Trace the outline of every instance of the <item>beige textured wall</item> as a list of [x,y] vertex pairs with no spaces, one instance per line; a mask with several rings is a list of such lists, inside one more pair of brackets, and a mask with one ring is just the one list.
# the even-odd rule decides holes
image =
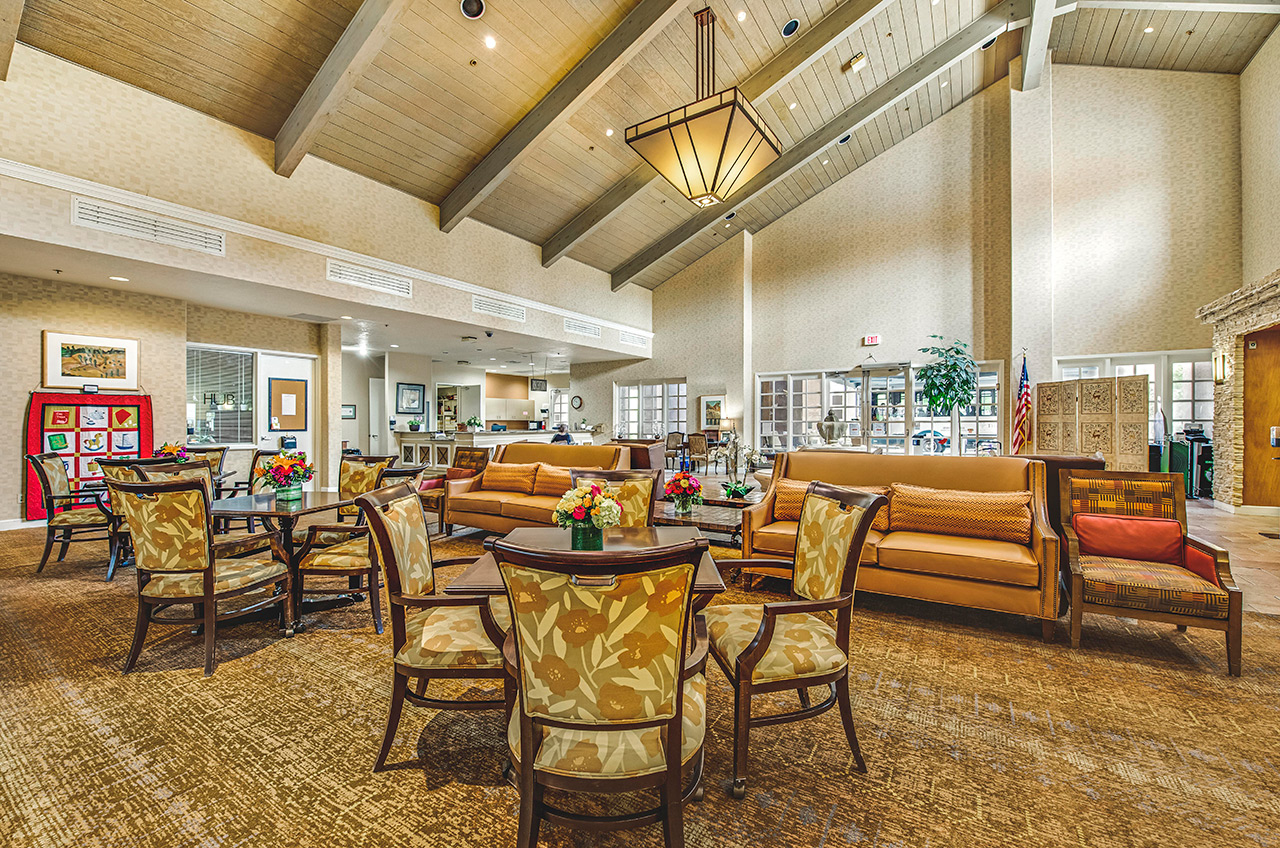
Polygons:
[[1241,280],[1240,122],[1239,77],[1228,75],[1055,65],[1053,111],[1055,315],[1055,354],[1064,355],[1209,347],[1212,333],[1195,318],[1198,307],[1237,287]]
[[190,342],[262,349],[292,353],[323,354],[320,341],[321,325],[296,320],[232,311],[187,303],[187,337]]
[[1280,136],[1277,129],[1280,125],[1280,32],[1274,31],[1239,78],[1240,100],[1240,131],[1242,190],[1242,238],[1243,266],[1242,283],[1249,286],[1280,269]]
[[[640,328],[650,327],[650,291],[634,286],[611,293],[608,274],[572,260],[562,260],[549,269],[542,268],[538,246],[470,220],[450,234],[440,233],[435,206],[313,157],[306,158],[291,179],[274,174],[271,142],[186,108],[18,44],[8,81],[0,89],[0,156],[270,228]],[[199,257],[186,251],[129,245],[129,255],[287,287],[302,287],[351,300],[404,309],[404,300],[335,284],[324,285],[324,263],[316,257],[287,257],[285,249],[232,236],[228,258]],[[42,210],[53,215],[45,229],[67,221],[67,211],[53,206],[48,190],[0,179],[0,200],[18,201],[5,194],[22,194],[29,204],[0,210],[0,221],[9,216],[13,234],[113,252],[119,243],[82,229],[65,229],[56,238],[21,220]],[[465,294],[419,285],[425,294],[413,304],[435,315],[444,308],[470,321],[470,299]]]

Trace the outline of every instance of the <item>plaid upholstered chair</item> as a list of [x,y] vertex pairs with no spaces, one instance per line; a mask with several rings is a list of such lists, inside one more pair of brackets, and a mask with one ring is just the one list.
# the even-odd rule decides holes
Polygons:
[[621,527],[647,527],[653,525],[653,514],[662,470],[646,470],[571,471],[571,487],[596,483],[615,489],[619,495],[619,503],[622,508]]
[[[173,479],[160,482],[129,482],[109,480],[107,485],[116,491],[130,527],[134,546],[138,594],[138,612],[133,643],[123,669],[126,674],[134,667],[144,643],[150,622],[186,626],[194,624],[203,630],[205,642],[205,677],[212,675],[215,668],[214,647],[217,624],[241,619],[269,606],[279,604],[285,636],[292,636],[292,600],[288,567],[273,556],[230,560],[217,556],[209,507],[210,493],[203,479]],[[270,590],[268,596],[230,613],[218,614],[217,603],[260,590]],[[191,604],[194,611],[190,617],[158,616],[167,608]],[[282,558],[277,539],[272,551]]]
[[[162,482],[168,480],[200,480],[211,494],[211,500],[216,500],[216,482],[211,464],[206,460],[189,460],[182,463],[159,463],[135,464],[132,469],[137,479],[147,482]],[[228,559],[271,550],[275,534],[266,531],[254,533],[243,531],[218,532],[219,527],[215,524],[213,542],[215,558]]]
[[[430,679],[478,679],[503,680],[504,674],[500,648],[511,622],[507,602],[504,597],[436,595],[434,567],[473,563],[474,559],[433,560],[426,517],[414,485],[406,483],[379,489],[356,499],[373,538],[374,552],[386,575],[393,640],[393,685],[385,736],[374,766],[375,773],[385,766],[405,702],[433,709],[499,709],[504,699],[472,700],[443,700],[426,696]],[[414,682],[415,692],[408,691],[410,682]]]
[[[110,556],[108,566],[107,581],[113,580],[115,569],[132,561],[132,543],[129,533],[129,529],[118,494],[114,490],[109,490],[109,502],[112,518],[109,534]],[[101,458],[96,461],[107,479],[122,480],[126,482],[138,482],[140,478],[134,469],[139,466],[172,464],[172,458],[167,456],[143,458]]]
[[1188,535],[1184,487],[1182,474],[1093,471],[1065,468],[1060,470],[1062,521],[1070,568],[1071,647],[1080,646],[1083,614],[1087,612],[1171,623],[1181,632],[1189,625],[1225,631],[1229,674],[1241,675],[1242,594],[1231,575],[1227,551]]
[[[507,740],[521,795],[517,846],[535,847],[541,821],[593,829],[623,829],[661,821],[667,847],[684,846],[683,803],[700,795],[706,723],[706,632],[699,617],[695,645],[690,653],[692,597],[695,570],[708,546],[704,538],[676,545],[623,552],[570,552],[525,548],[500,539],[491,546],[510,600],[514,625],[503,652],[510,679]],[[656,808],[608,817],[571,812],[544,803],[545,790],[591,793],[627,793],[657,789],[660,801]],[[687,789],[683,788],[682,771],[692,769]]]
[[[41,572],[45,566],[56,541],[61,543],[57,561],[62,562],[72,541],[111,541],[112,515],[102,501],[107,492],[102,489],[72,489],[63,458],[57,452],[25,456],[33,466],[42,490],[43,507],[47,517],[45,547],[37,572]],[[109,564],[107,580],[113,576],[113,569]],[[94,507],[77,509],[90,504]]]
[[[878,511],[889,503],[885,497],[815,482],[810,484],[802,505],[794,561],[754,559],[742,562],[791,569],[792,600],[765,604],[714,605],[705,610],[712,654],[735,690],[735,729],[733,797],[745,797],[749,729],[813,717],[839,704],[844,729],[859,772],[866,772],[853,721],[848,679],[851,615],[861,550]],[[801,708],[795,711],[751,718],[751,698],[755,693],[797,690]],[[811,705],[807,688],[827,684],[831,693],[822,703]],[[834,628],[827,618],[834,617]]]
[[447,494],[447,481],[472,477],[482,472],[487,465],[490,455],[489,448],[458,447],[455,451],[452,465],[440,476],[424,480],[420,487],[420,494],[425,512],[437,514],[440,532],[450,536],[453,527],[444,523],[444,507]]

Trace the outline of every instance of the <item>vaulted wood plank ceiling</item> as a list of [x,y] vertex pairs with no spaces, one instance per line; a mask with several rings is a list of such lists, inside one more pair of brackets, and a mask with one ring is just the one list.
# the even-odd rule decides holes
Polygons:
[[[456,0],[414,0],[310,147],[310,153],[439,205],[525,115],[636,7],[640,0],[490,0],[484,18],[471,22],[460,15]],[[26,0],[18,40],[268,137],[275,136],[360,6],[360,0]],[[629,63],[537,145],[472,213],[471,217],[540,245],[642,165],[623,139],[626,127],[693,99],[693,22],[691,5],[639,51]],[[890,0],[855,30],[846,32],[799,73],[756,104],[787,150],[947,40],[994,5],[994,0]],[[740,207],[734,218],[707,230],[649,266],[633,282],[653,288],[743,228],[756,232],[1006,75],[1010,60],[1020,52],[1022,30],[1003,33],[991,49],[966,56],[851,134],[848,144],[829,144],[820,154]],[[1239,74],[1280,19],[1277,15],[1082,8],[1054,19],[1049,45],[1057,62]],[[717,16],[718,85],[740,85],[795,42],[781,35],[784,22],[796,18],[802,35],[850,0],[709,0]],[[653,180],[566,254],[611,272],[695,215],[696,209],[664,180]],[[865,52],[867,66],[854,72],[848,62]]]

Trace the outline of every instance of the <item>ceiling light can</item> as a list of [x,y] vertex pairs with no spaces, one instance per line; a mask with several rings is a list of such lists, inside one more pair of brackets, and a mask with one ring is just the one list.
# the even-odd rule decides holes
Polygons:
[[800,22],[796,19],[791,19],[784,24],[781,31],[784,38],[788,38],[794,35],[799,30]]
[[484,14],[486,7],[484,0],[461,0],[460,7],[463,16],[471,20],[479,19]]

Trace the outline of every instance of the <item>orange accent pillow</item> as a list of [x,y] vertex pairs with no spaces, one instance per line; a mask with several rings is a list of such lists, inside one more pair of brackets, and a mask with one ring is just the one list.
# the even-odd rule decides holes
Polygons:
[[518,464],[489,462],[484,471],[481,482],[481,490],[517,492],[530,495],[533,491],[539,463]]
[[538,471],[534,487],[533,494],[558,497],[563,496],[572,486],[571,477],[572,471],[593,470],[599,470],[598,466],[588,468],[584,467],[566,467],[556,466],[544,463],[538,463]]
[[890,529],[894,531],[910,531],[1008,541],[1025,545],[1030,543],[1032,520],[1030,491],[1006,491],[988,492],[931,488],[898,483],[893,483],[891,499]]
[[1072,516],[1072,527],[1080,541],[1080,554],[1171,564],[1182,566],[1184,539],[1180,522],[1174,519],[1154,518],[1100,514],[1080,513]]
[[775,521],[799,521],[804,501],[809,485],[809,481],[800,481],[787,478],[781,478],[774,483],[775,499],[773,514]]
[[[888,503],[875,516],[871,529],[882,532],[887,532],[890,525],[890,507]],[[875,485],[853,485],[855,486],[840,487],[874,495],[882,495],[889,499],[891,492],[890,487]]]

